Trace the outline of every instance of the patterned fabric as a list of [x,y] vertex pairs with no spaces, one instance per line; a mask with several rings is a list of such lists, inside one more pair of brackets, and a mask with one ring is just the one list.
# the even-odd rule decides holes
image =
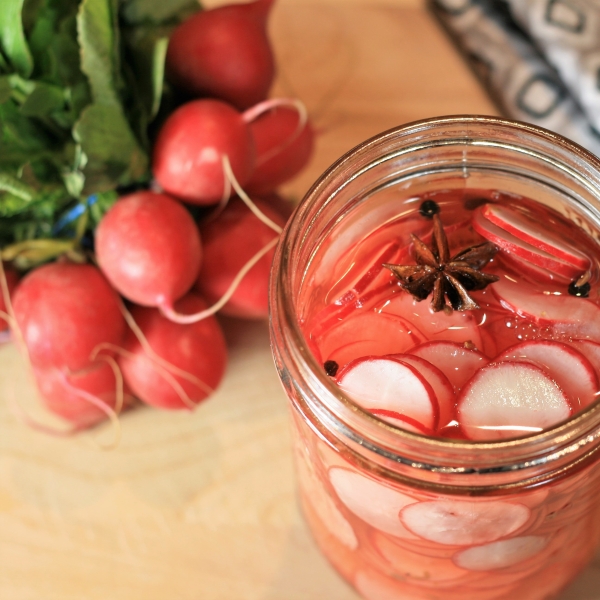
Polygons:
[[430,0],[432,9],[457,43],[504,113],[512,118],[533,123],[566,136],[600,156],[600,0]]

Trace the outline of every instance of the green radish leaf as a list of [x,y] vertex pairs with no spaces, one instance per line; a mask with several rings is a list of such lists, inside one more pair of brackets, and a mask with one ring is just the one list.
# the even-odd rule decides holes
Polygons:
[[186,18],[201,9],[200,1],[192,0],[123,0],[122,14],[126,22],[130,24],[152,23],[157,24],[182,22]]
[[145,176],[148,168],[148,158],[132,132],[120,106],[109,106],[94,104],[85,109],[74,129],[74,136],[87,157],[88,161],[83,171],[86,178],[85,193],[108,190],[119,184],[128,184]]
[[37,82],[34,88],[20,108],[20,112],[24,115],[30,117],[46,117],[55,112],[65,107],[65,89],[41,82]]
[[2,75],[0,78],[0,105],[6,102],[11,98],[12,88],[10,82],[10,76],[6,75]]
[[2,0],[2,7],[0,11],[0,48],[14,70],[24,77],[29,77],[33,70],[33,60],[28,46],[25,37],[21,15],[24,0]]

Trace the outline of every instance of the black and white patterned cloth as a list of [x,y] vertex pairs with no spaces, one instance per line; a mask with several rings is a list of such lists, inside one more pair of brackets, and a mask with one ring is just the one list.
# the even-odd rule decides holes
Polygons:
[[566,136],[600,156],[600,0],[430,0],[431,8],[462,50],[506,116],[536,124]]

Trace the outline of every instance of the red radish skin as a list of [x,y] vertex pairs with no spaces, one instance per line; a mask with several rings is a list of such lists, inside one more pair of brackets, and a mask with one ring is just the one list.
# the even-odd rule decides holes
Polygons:
[[414,433],[416,433],[427,436],[433,436],[435,432],[431,429],[424,426],[417,420],[392,410],[372,408],[368,410],[372,415],[376,416],[398,427]]
[[550,284],[567,285],[571,282],[570,278],[550,270],[539,267],[528,261],[517,256],[513,253],[502,253],[499,257],[501,262],[512,271],[522,276],[527,277],[533,282],[546,282]]
[[408,354],[398,354],[391,356],[416,369],[431,386],[435,394],[439,406],[440,414],[438,429],[448,426],[455,418],[455,408],[456,400],[453,388],[449,381],[442,371],[426,360],[420,357]]
[[314,145],[314,132],[309,122],[301,123],[302,115],[297,109],[286,106],[278,106],[262,115],[248,124],[256,147],[256,163],[254,172],[247,184],[246,188],[248,192],[260,195],[274,191],[277,187],[293,178],[297,174],[306,166],[312,154]]
[[[177,392],[177,385],[182,389],[192,405],[200,404],[219,384],[226,368],[227,354],[224,337],[215,318],[210,317],[196,323],[185,325],[174,323],[165,318],[157,309],[144,307],[133,307],[131,314],[155,354],[178,370],[188,373],[191,378],[186,378],[172,369],[172,377],[165,377],[165,368],[146,353],[132,330],[128,331],[123,344],[124,353],[118,358],[124,379],[134,395],[147,404],[164,409],[188,409],[192,407]],[[175,309],[184,314],[191,314],[204,309],[207,303],[196,294],[190,293],[176,303]]]
[[107,412],[97,406],[83,395],[90,394],[109,409],[114,411],[117,407],[119,393],[123,394],[121,400],[127,403],[131,403],[131,398],[128,394],[126,389],[119,390],[119,383],[111,365],[100,360],[93,366],[81,372],[69,374],[62,372],[58,369],[34,370],[36,382],[46,408],[53,413],[81,428],[90,427],[107,418]]
[[258,0],[246,4],[230,5],[202,11],[189,18],[173,31],[170,39],[166,59],[166,77],[178,87],[195,96],[210,96],[222,99],[243,110],[265,99],[273,80],[275,71],[273,54],[266,32],[266,21],[274,0]]
[[496,357],[495,361],[504,361],[508,360],[519,361],[531,361],[544,369],[547,373],[567,394],[575,410],[579,410],[591,404],[598,397],[599,385],[598,377],[591,362],[580,352],[567,344],[550,340],[531,340],[512,346]]
[[[16,288],[19,280],[19,278],[17,271],[5,264],[3,266],[3,270],[9,296],[11,299]],[[9,324],[3,317],[2,313],[8,314],[8,308],[6,305],[2,286],[0,286],[0,332],[9,328]]]
[[531,245],[561,260],[571,264],[582,272],[590,268],[590,259],[575,248],[551,229],[547,228],[541,228],[540,224],[527,215],[505,206],[494,204],[487,204],[482,207],[482,216],[492,223]]
[[481,441],[503,439],[540,431],[553,426],[571,416],[573,407],[565,393],[546,372],[532,363],[512,361],[491,363],[476,372],[472,379],[466,385],[458,401],[458,418],[461,428],[468,438]]
[[229,161],[233,174],[240,186],[244,187],[252,174],[255,162],[255,146],[249,128],[240,113],[228,104],[217,100],[206,99],[191,101],[181,106],[170,115],[159,132],[153,151],[153,174],[164,191],[192,204],[203,205],[215,204],[222,200],[228,188],[223,163],[225,156]]
[[13,307],[17,324],[21,332],[33,366],[40,369],[55,368],[78,371],[89,367],[92,353],[99,344],[120,344],[125,331],[125,322],[120,309],[120,300],[100,270],[89,264],[74,264],[63,262],[44,265],[30,272],[18,285],[14,295]]
[[129,300],[145,306],[170,306],[190,289],[197,277],[202,257],[200,236],[193,218],[179,202],[165,195],[152,192],[142,191],[121,198],[108,212],[101,221],[96,231],[96,254],[99,265],[113,287]]
[[391,357],[371,357],[358,358],[349,364],[337,375],[337,383],[342,390],[359,405],[369,411],[382,409],[398,413],[418,422],[423,428],[436,430],[439,424],[440,412],[438,401],[432,387],[416,368]]
[[[277,237],[277,233],[257,218],[240,199],[236,198],[229,203],[218,217],[201,225],[200,229],[203,241],[204,257],[202,266],[196,282],[196,287],[210,304],[217,302],[225,293],[244,265],[258,252]],[[273,248],[262,257],[243,278],[230,299],[220,311],[226,315],[245,318],[268,318],[268,285],[271,265],[275,249]],[[285,224],[284,218],[263,201],[256,200],[255,204],[266,216],[281,226]]]

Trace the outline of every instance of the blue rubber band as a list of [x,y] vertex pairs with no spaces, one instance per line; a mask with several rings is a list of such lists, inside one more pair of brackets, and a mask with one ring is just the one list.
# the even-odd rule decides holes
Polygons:
[[91,206],[97,202],[99,198],[97,194],[89,195],[84,202],[78,204],[64,214],[53,227],[52,234],[55,235],[65,228],[70,223],[76,220]]

